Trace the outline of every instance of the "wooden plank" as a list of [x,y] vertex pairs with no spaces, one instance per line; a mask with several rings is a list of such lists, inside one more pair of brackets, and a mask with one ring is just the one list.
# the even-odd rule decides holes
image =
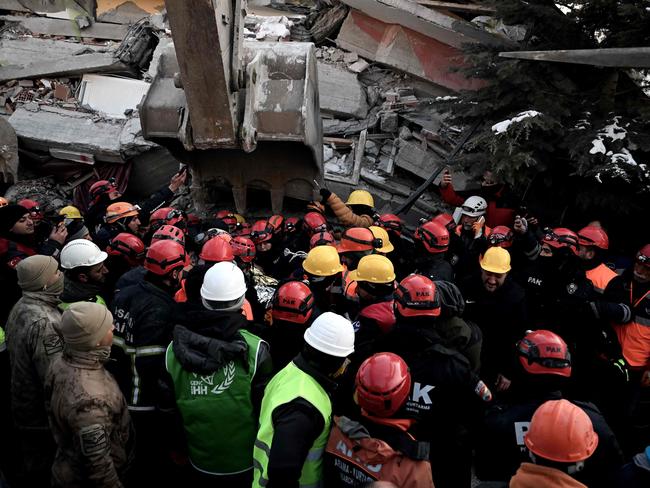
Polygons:
[[563,63],[582,64],[603,67],[634,68],[650,68],[650,47],[633,47],[631,48],[615,48],[572,50],[538,51],[528,51],[502,52],[498,55],[503,58],[520,59],[534,61],[557,62]]
[[429,7],[445,9],[452,11],[468,12],[473,13],[486,13],[488,14],[496,12],[496,8],[492,7],[474,4],[463,4],[432,0],[411,0],[418,4]]
[[33,33],[38,34],[83,38],[92,38],[114,40],[122,40],[128,30],[128,26],[117,24],[101,23],[97,22],[86,28],[80,29],[75,22],[66,20],[34,16],[28,16],[30,17],[6,15],[7,16],[0,16],[0,20],[11,22],[16,22],[26,29]]
[[353,139],[349,139],[336,137],[323,137],[323,142],[327,144],[342,145],[347,146],[351,146],[355,143]]

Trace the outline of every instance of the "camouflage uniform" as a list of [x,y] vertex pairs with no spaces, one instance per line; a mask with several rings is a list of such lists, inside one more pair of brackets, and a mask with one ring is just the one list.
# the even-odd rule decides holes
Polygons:
[[66,346],[62,357],[53,363],[47,375],[45,391],[51,428],[58,447],[52,470],[52,486],[72,488],[87,486],[113,488],[124,486],[125,476],[133,457],[135,436],[125,400],[113,376],[103,368],[110,355],[110,347],[86,351],[74,350]]

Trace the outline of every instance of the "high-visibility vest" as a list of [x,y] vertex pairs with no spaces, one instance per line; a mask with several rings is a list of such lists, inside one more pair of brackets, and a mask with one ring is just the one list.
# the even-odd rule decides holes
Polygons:
[[329,397],[321,385],[312,377],[290,362],[287,366],[277,373],[266,387],[265,394],[262,402],[258,433],[253,452],[254,475],[253,488],[262,488],[268,484],[268,464],[273,441],[274,431],[272,416],[275,409],[296,399],[301,398],[307,401],[317,409],[323,417],[324,423],[323,429],[314,442],[309,451],[302,470],[299,482],[301,488],[314,488],[322,486],[322,460],[325,447],[330,433],[332,408]]
[[633,282],[630,285],[630,306],[632,313],[632,321],[626,324],[618,324],[614,328],[620,343],[624,357],[630,366],[634,368],[646,368],[650,366],[650,290],[635,301],[633,299]]
[[[58,308],[63,311],[67,310],[74,303],[78,303],[76,302],[62,302],[58,304]],[[96,295],[94,300],[88,300],[89,302],[93,302],[101,305],[106,306],[106,302],[105,301],[100,295]]]
[[199,471],[215,475],[231,475],[251,470],[253,465],[252,449],[255,438],[255,415],[251,398],[251,384],[256,372],[261,339],[242,329],[241,334],[248,346],[246,367],[240,360],[231,360],[222,368],[210,374],[203,375],[185,370],[176,357],[171,342],[166,351],[166,368],[173,381],[176,402],[182,418],[187,441],[190,462]]
[[610,281],[617,276],[618,276],[616,272],[612,270],[603,263],[600,264],[600,265],[586,272],[586,277],[590,280],[594,287],[595,291],[601,294],[604,293],[605,290]]

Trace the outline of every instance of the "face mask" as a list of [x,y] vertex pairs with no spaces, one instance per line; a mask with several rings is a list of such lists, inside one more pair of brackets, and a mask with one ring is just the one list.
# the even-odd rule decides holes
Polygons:
[[43,293],[53,296],[58,296],[62,294],[64,290],[64,275],[61,273],[56,282],[44,288]]

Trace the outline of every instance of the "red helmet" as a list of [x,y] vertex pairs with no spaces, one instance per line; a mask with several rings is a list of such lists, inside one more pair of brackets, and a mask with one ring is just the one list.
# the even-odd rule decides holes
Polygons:
[[324,231],[320,231],[320,232],[313,234],[310,240],[310,250],[317,246],[328,245],[336,247],[335,239],[330,232]]
[[157,275],[163,276],[168,274],[175,269],[185,267],[187,260],[185,248],[176,242],[169,240],[163,240],[155,243],[150,246],[146,254],[145,259],[144,268],[149,271]]
[[556,249],[566,248],[570,248],[574,254],[578,254],[578,237],[576,233],[567,228],[555,228],[553,229],[545,229],[545,234],[543,240],[543,242]]
[[93,203],[97,203],[102,195],[117,191],[116,179],[111,177],[107,180],[100,180],[91,185],[89,190],[89,194]]
[[513,231],[507,226],[500,225],[494,227],[491,232],[488,236],[487,239],[490,246],[496,246],[504,248],[511,248],[514,236]]
[[453,232],[456,227],[456,223],[452,215],[448,213],[440,213],[431,219],[431,221],[439,223],[443,225],[448,231]]
[[298,226],[300,219],[296,217],[290,217],[284,220],[284,230],[285,234],[289,234],[293,233],[298,230]]
[[312,234],[319,231],[323,230],[327,230],[327,221],[324,215],[320,213],[311,211],[305,214],[303,218],[303,224],[308,233]]
[[234,230],[237,225],[237,219],[233,212],[226,210],[222,210],[215,213],[215,218],[223,221],[227,225],[229,230]]
[[604,250],[609,249],[609,239],[607,234],[601,227],[589,225],[585,227],[578,232],[578,243],[582,246],[594,246]]
[[234,254],[230,243],[224,239],[216,237],[207,241],[203,246],[199,255],[199,258],[207,262],[213,263],[227,261],[234,261]]
[[440,315],[441,311],[441,307],[439,298],[435,283],[427,277],[421,275],[413,274],[403,279],[401,283],[399,284],[395,293],[395,299],[396,309],[399,314],[404,317],[429,316],[435,317]]
[[172,225],[162,225],[152,236],[151,244],[152,244],[161,240],[172,240],[184,246],[185,246],[185,236],[184,232],[180,229]]
[[30,218],[34,221],[43,220],[44,216],[41,210],[39,202],[31,199],[23,199],[18,202],[18,204],[28,210],[30,214]]
[[379,417],[391,417],[403,406],[407,399],[411,388],[411,376],[407,365],[401,357],[395,354],[387,352],[383,352],[374,355],[364,361],[359,368],[356,377],[356,397],[359,405],[366,413]]
[[571,357],[566,344],[562,338],[553,332],[546,330],[539,330],[535,331],[529,331],[522,340],[517,343],[517,351],[521,364],[526,371],[531,374],[544,374],[557,375],[565,377],[570,377],[571,373]]
[[383,244],[380,239],[376,239],[369,228],[353,227],[345,230],[342,234],[340,242],[337,246],[337,251],[340,253],[366,251],[371,251],[376,248],[380,248]]
[[186,215],[188,227],[189,226],[198,226],[201,224],[201,220],[198,215],[197,215],[193,213],[189,213]]
[[645,246],[640,249],[636,256],[636,261],[646,266],[650,266],[650,244],[646,244]]
[[235,235],[245,237],[250,237],[251,233],[252,226],[249,222],[238,223],[236,230],[232,232],[234,236]]
[[154,231],[158,230],[163,225],[171,225],[180,228],[185,226],[186,217],[183,211],[169,207],[163,207],[153,212],[150,217],[150,229]]
[[388,231],[392,231],[399,235],[401,234],[402,230],[402,221],[397,215],[391,214],[384,214],[379,217],[377,224],[378,226],[382,227]]
[[449,230],[441,224],[433,221],[429,221],[420,225],[416,230],[414,235],[415,239],[421,241],[427,251],[432,254],[436,254],[446,252],[449,246]]
[[300,281],[290,281],[280,286],[273,299],[272,312],[273,319],[291,322],[299,324],[304,324],[309,320],[313,313],[314,299],[310,289],[306,284]]
[[230,243],[234,256],[238,257],[242,261],[246,263],[251,263],[254,259],[256,254],[256,250],[254,242],[250,239],[242,236],[234,237]]
[[267,220],[267,224],[272,230],[272,234],[276,234],[280,233],[283,229],[284,217],[281,215],[273,215]]
[[145,246],[142,240],[133,234],[127,233],[119,233],[110,241],[105,251],[110,255],[124,257],[130,266],[137,266],[143,263],[145,255]]
[[314,201],[310,201],[307,205],[307,210],[310,211],[314,211],[319,213],[324,214],[326,210],[324,205],[320,202]]
[[271,240],[273,236],[272,230],[269,226],[267,220],[257,220],[253,225],[251,229],[251,237],[256,245],[262,243],[266,242]]

